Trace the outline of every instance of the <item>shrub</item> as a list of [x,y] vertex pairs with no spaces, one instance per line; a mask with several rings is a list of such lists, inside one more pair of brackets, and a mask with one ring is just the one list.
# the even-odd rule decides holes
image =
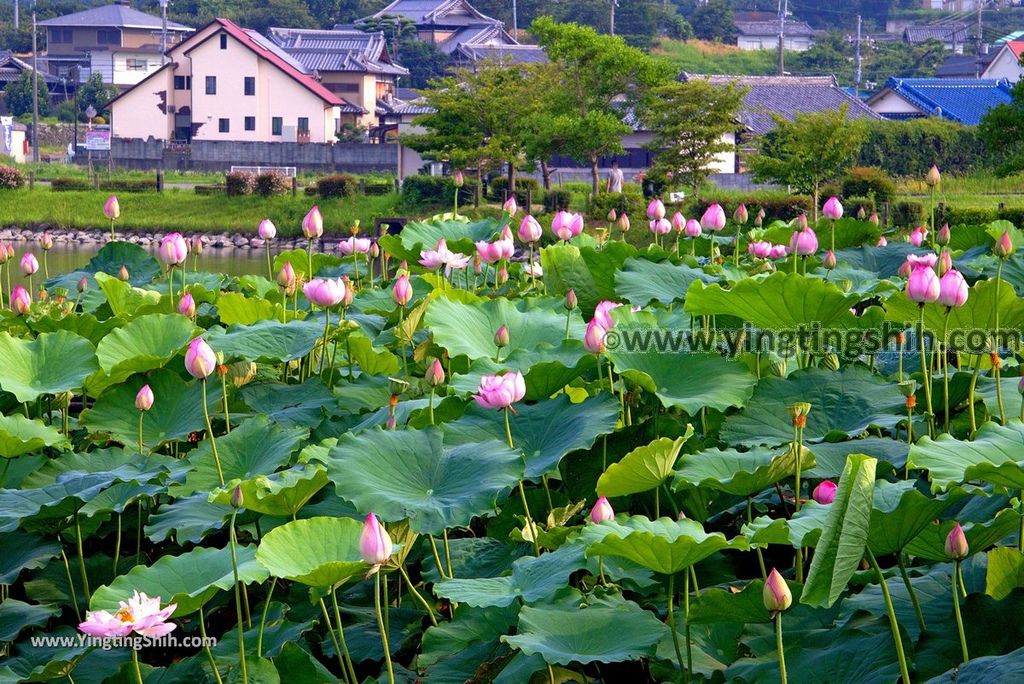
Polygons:
[[570,206],[572,198],[572,192],[568,190],[558,189],[554,189],[546,192],[543,199],[544,213],[553,213],[563,210],[568,210]]
[[983,141],[978,137],[976,128],[932,117],[903,121],[874,121],[867,124],[868,135],[857,159],[858,165],[880,167],[893,176],[923,178],[932,164],[936,164],[943,174],[964,175],[975,169],[997,165],[1000,160],[987,152]]
[[225,189],[223,185],[215,184],[213,185],[196,185],[194,188],[194,192],[198,195],[215,195],[223,193]]
[[256,180],[253,174],[245,172],[231,172],[225,175],[225,191],[227,195],[232,196],[250,195],[254,192]]
[[726,214],[731,217],[731,213],[741,201],[745,204],[749,212],[751,224],[758,211],[763,209],[765,213],[764,224],[776,220],[782,220],[789,221],[802,213],[813,214],[813,200],[810,196],[802,195],[791,195],[779,193],[760,193],[754,192],[749,195],[738,200],[735,196],[727,197],[718,197],[713,194],[709,194],[701,197],[700,201],[690,203],[684,214],[688,217],[695,217],[699,218],[710,204],[717,202],[726,210]]
[[[455,185],[451,177],[441,176],[416,175],[404,178],[402,189],[402,197],[405,204],[412,207],[433,206],[451,206],[454,200]],[[466,179],[465,183],[459,192],[459,205],[463,206],[472,203],[474,198],[474,190],[477,186],[476,180]]]
[[276,195],[283,194],[289,191],[291,187],[291,179],[283,174],[275,172],[268,172],[257,175],[254,180],[254,192],[259,195],[265,197]]
[[614,209],[617,214],[627,213],[631,219],[638,220],[646,215],[646,203],[643,197],[639,192],[631,191],[626,191],[621,193],[601,193],[591,197],[588,212],[593,219],[600,220],[607,216],[610,210]]
[[0,189],[16,189],[22,187],[25,183],[25,178],[21,171],[16,168],[7,166],[0,165]]
[[389,194],[395,191],[395,180],[393,175],[370,175],[363,177],[363,194],[376,196]]
[[108,191],[133,193],[138,192],[154,192],[157,188],[156,179],[114,179],[110,180],[100,179],[97,183],[87,178],[78,178],[62,177],[51,180],[51,191],[74,191],[91,190],[95,188]]
[[936,226],[946,223],[952,226],[957,225],[977,225],[986,224],[1001,218],[1008,218],[995,208],[965,207],[953,207],[945,205],[936,208]]
[[[527,196],[527,191],[529,191],[532,201],[537,201],[541,195],[541,191],[540,186],[536,179],[529,177],[517,177],[515,194],[517,202],[521,205],[525,205]],[[508,181],[507,177],[501,176],[492,179],[488,185],[488,198],[493,201],[498,202],[503,202],[505,198],[505,193],[508,187]]]
[[855,219],[859,210],[863,209],[865,217],[869,216],[872,212],[876,210],[876,203],[871,197],[861,197],[851,196],[844,199],[844,215]]
[[876,167],[853,167],[842,180],[841,193],[844,198],[863,197],[873,197],[876,202],[889,202],[896,193],[896,185],[884,170]]
[[319,179],[316,186],[318,195],[323,198],[338,197],[348,197],[356,194],[358,187],[358,182],[356,178],[350,174],[340,174],[328,176]]
[[924,207],[920,202],[910,201],[898,201],[890,205],[890,210],[888,220],[888,225],[896,227],[913,227],[921,224],[924,219]]

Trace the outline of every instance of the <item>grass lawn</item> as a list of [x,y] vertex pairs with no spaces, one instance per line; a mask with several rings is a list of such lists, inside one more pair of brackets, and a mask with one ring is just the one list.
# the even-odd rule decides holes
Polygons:
[[696,40],[686,41],[663,39],[651,50],[652,54],[668,59],[680,70],[692,73],[717,74],[771,75],[777,73],[777,54],[775,50],[742,50],[732,45]]

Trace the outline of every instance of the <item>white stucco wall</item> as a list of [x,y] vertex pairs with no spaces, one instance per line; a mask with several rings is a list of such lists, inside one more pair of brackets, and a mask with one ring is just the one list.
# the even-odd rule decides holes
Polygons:
[[1024,68],[1022,68],[1019,61],[1010,49],[1003,47],[980,77],[988,79],[1006,79],[1013,83],[1019,81],[1024,73]]
[[869,101],[868,103],[872,110],[882,115],[889,114],[921,114],[921,111],[914,105],[896,93],[890,90],[886,90],[877,97]]

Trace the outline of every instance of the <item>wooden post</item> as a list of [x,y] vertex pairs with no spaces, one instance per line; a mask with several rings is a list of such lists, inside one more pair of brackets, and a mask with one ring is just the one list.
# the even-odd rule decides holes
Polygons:
[[29,188],[30,190],[34,190],[35,175],[34,171],[30,171],[28,175],[29,175]]
[[366,186],[365,179],[359,177],[358,182],[358,188],[359,194],[364,195],[366,194]]
[[93,181],[94,189],[97,190],[99,189],[99,181],[98,172],[94,171],[93,176]]
[[473,195],[474,207],[478,208],[480,204],[482,186],[478,183],[474,185]]
[[158,169],[156,173],[156,188],[158,193],[162,193],[164,188],[164,173],[162,169]]
[[297,181],[297,177],[293,176],[291,179],[291,193],[292,197],[297,197],[297,188],[298,186]]
[[882,206],[882,224],[883,228],[888,228],[889,224],[889,213],[890,205],[889,201],[885,201]]

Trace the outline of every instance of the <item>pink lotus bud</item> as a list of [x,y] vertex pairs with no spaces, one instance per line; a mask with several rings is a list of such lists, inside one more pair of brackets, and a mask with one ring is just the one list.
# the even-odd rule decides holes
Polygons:
[[949,225],[944,223],[942,227],[936,232],[935,243],[941,246],[945,246],[950,243],[951,233]]
[[165,264],[172,265],[182,264],[188,255],[188,247],[182,235],[176,231],[165,236],[161,241],[158,252],[159,257]]
[[296,275],[293,267],[290,262],[285,262],[278,274],[277,279],[278,285],[283,288],[290,288],[295,285]]
[[876,247],[880,247],[879,248],[887,246],[888,242],[885,236],[880,236],[880,237],[876,244]]
[[103,214],[110,220],[116,220],[120,214],[120,208],[118,200],[115,195],[110,195],[103,207]]
[[702,232],[701,223],[692,218],[686,221],[684,230],[686,237],[695,239],[701,236]]
[[54,242],[52,236],[48,232],[44,232],[40,238],[40,246],[44,251],[48,251],[53,248]]
[[148,384],[145,384],[138,392],[135,398],[135,406],[138,411],[147,411],[151,409],[154,403],[154,395],[152,390]]
[[1006,259],[1014,253],[1014,245],[1008,231],[1004,231],[993,247],[993,253],[1002,259]]
[[593,523],[598,524],[613,520],[615,514],[613,509],[608,500],[605,496],[600,496],[594,505],[590,513],[590,519]]
[[607,332],[597,321],[592,319],[587,326],[584,338],[584,347],[589,353],[600,354],[606,350],[605,339]]
[[959,523],[956,523],[947,536],[945,542],[945,554],[952,560],[962,560],[968,556],[969,552],[969,545],[963,529]]
[[494,337],[494,343],[499,348],[503,348],[509,345],[510,339],[509,331],[506,325],[502,324],[496,331]]
[[191,375],[197,379],[205,379],[215,370],[217,363],[215,354],[211,347],[199,336],[190,343],[185,356],[185,368]]
[[371,244],[368,254],[371,258],[376,259],[380,256],[380,249],[378,243],[374,240]]
[[191,253],[197,256],[202,254],[205,240],[202,236],[196,235],[191,238],[188,242],[188,245]]
[[526,390],[524,378],[518,370],[513,372],[507,372],[503,375],[488,375],[482,376],[476,393],[473,397],[477,404],[485,408],[494,409],[504,409],[523,399]]
[[359,544],[360,554],[365,563],[375,566],[383,565],[391,556],[393,545],[389,534],[373,513],[368,513],[362,531]]
[[880,224],[880,218],[876,212],[872,212],[868,218],[868,221],[877,226]]
[[908,255],[907,260],[912,269],[906,287],[906,294],[910,300],[920,304],[937,301],[940,293],[940,281],[933,268],[937,260],[935,254],[919,255]]
[[336,306],[343,301],[345,294],[345,283],[339,278],[316,278],[303,285],[303,293],[312,304],[325,308]]
[[795,251],[798,256],[807,256],[815,254],[818,248],[818,240],[813,229],[808,226],[792,235],[789,245],[790,254]]
[[127,282],[130,278],[130,274],[128,270],[125,265],[122,265],[118,273],[118,278],[122,281]]
[[773,245],[770,252],[769,257],[772,259],[776,259],[783,258],[787,256],[787,247],[784,245]]
[[919,247],[922,245],[927,235],[927,229],[923,226],[919,226],[910,233],[908,240],[913,246]]
[[824,217],[833,221],[838,220],[843,216],[843,206],[836,196],[831,196],[825,203],[822,210]]
[[578,300],[573,288],[569,288],[566,294],[565,299],[565,308],[570,311],[574,310],[577,306]]
[[442,365],[439,359],[435,359],[426,371],[425,378],[429,385],[433,387],[437,387],[443,384],[445,380],[445,373]]
[[348,276],[343,276],[342,279],[344,286],[344,295],[341,302],[341,306],[344,308],[350,307],[355,295],[355,287],[350,282]]
[[240,485],[236,485],[232,492],[229,502],[232,508],[239,509],[244,506],[244,497],[242,489]]
[[182,315],[188,318],[194,318],[196,314],[196,305],[193,297],[190,293],[186,293],[180,300],[177,307],[177,311]]
[[27,276],[32,275],[38,271],[39,265],[38,261],[34,255],[30,252],[26,252],[22,257],[20,261],[20,266],[23,273]]
[[671,219],[671,224],[676,233],[682,233],[685,228],[686,224],[686,220],[683,215],[679,212],[675,212]]
[[617,224],[620,230],[625,233],[629,231],[631,226],[630,220],[627,214],[624,212],[618,217]]
[[941,176],[939,170],[934,163],[927,173],[925,179],[926,184],[930,187],[935,187],[941,182]]
[[912,271],[912,264],[908,261],[904,261],[898,269],[898,274],[900,277],[905,279],[909,278]]
[[79,293],[83,293],[87,290],[88,286],[88,280],[87,276],[82,276],[79,280],[77,284],[77,290]]
[[763,600],[765,608],[773,613],[781,612],[786,610],[792,605],[792,595],[788,585],[777,570],[773,568],[764,584],[763,591]]
[[270,240],[275,238],[277,233],[276,227],[270,219],[263,219],[258,226],[258,234],[261,239],[266,240]]
[[532,243],[538,241],[541,237],[543,233],[542,227],[536,219],[531,214],[526,214],[519,225],[518,234],[520,239],[526,243]]
[[647,215],[649,219],[654,220],[663,219],[666,215],[666,210],[662,201],[656,198],[649,203],[647,209]]
[[826,269],[831,270],[835,268],[837,263],[836,258],[834,253],[830,248],[826,253],[823,259],[823,265]]
[[495,281],[498,286],[502,286],[508,281],[509,275],[508,271],[506,266],[502,265],[498,271],[495,277]]
[[514,216],[518,211],[518,205],[514,195],[510,195],[503,205],[503,210],[511,216]]
[[952,267],[951,253],[947,250],[943,250],[939,256],[937,264],[937,272],[940,277],[946,274]]
[[669,220],[663,218],[659,219],[650,220],[650,229],[653,234],[658,235],[666,235],[671,231],[672,225]]
[[949,308],[960,307],[967,301],[969,294],[969,288],[965,279],[961,273],[952,267],[940,278],[940,291],[938,299],[939,303]]
[[754,225],[757,227],[761,227],[765,218],[766,218],[766,214],[763,208],[759,208],[754,220]]
[[856,217],[858,220],[862,220],[866,217],[866,213],[865,209],[863,205],[860,205],[856,213]]
[[807,218],[806,213],[801,213],[796,220],[796,226],[797,230],[803,230],[808,227],[808,222]]
[[393,286],[392,295],[393,299],[397,305],[404,307],[411,301],[413,294],[412,286],[407,276],[403,274],[397,278]]
[[27,315],[30,311],[32,302],[30,293],[23,287],[19,285],[15,285],[11,297],[11,307],[13,311],[19,315]]
[[302,221],[301,227],[303,234],[307,239],[311,240],[320,238],[323,233],[323,219],[318,206],[314,206],[304,217]]
[[454,182],[457,188],[463,187],[464,183],[464,176],[462,171],[458,170],[454,175]]
[[723,208],[717,203],[713,203],[705,211],[700,221],[700,225],[704,231],[713,232],[718,232],[722,230],[726,223],[726,217]]
[[747,223],[749,216],[748,211],[745,205],[741,203],[736,209],[733,214],[733,221],[739,225],[744,225]]
[[6,248],[7,254],[7,260],[13,259],[16,253],[14,248],[11,244],[7,244]]
[[837,485],[830,480],[824,480],[812,491],[812,497],[818,504],[831,504],[835,497],[837,489]]
[[609,210],[606,218],[609,223],[614,223],[617,219],[617,211],[613,208]]

